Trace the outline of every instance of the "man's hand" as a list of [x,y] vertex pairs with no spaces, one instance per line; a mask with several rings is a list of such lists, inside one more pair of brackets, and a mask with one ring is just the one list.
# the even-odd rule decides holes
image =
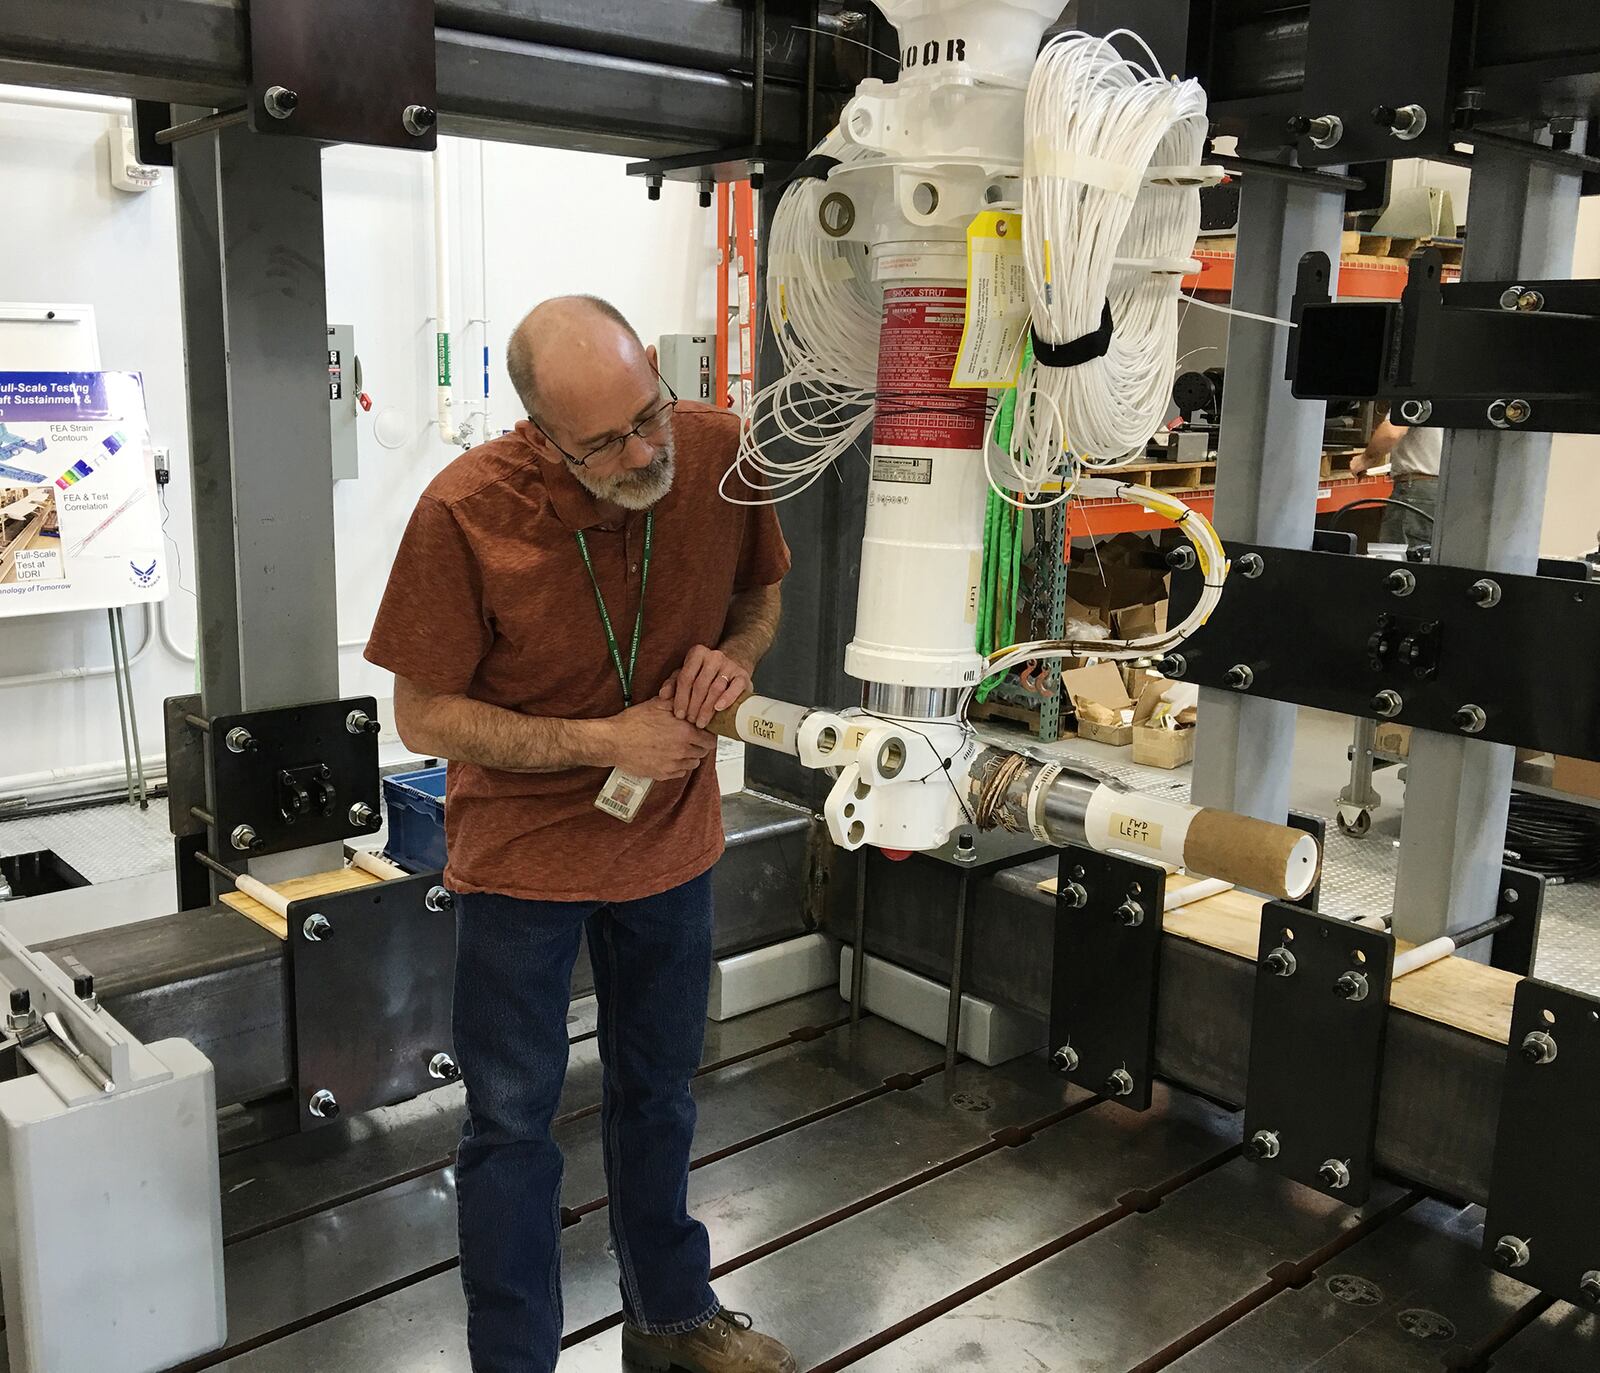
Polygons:
[[1365,473],[1372,464],[1369,459],[1367,454],[1363,452],[1352,457],[1348,468],[1353,475],[1359,477]]
[[716,737],[675,715],[671,702],[664,698],[657,698],[633,707],[607,721],[613,764],[628,772],[657,781],[675,780],[688,776],[717,748]]
[[697,645],[688,653],[683,667],[663,684],[657,699],[669,703],[674,717],[704,730],[715,713],[733,705],[752,685],[751,670],[722,650]]

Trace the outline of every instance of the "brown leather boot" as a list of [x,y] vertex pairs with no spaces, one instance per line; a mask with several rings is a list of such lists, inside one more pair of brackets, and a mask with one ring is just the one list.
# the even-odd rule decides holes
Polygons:
[[724,1309],[706,1323],[687,1332],[667,1335],[650,1334],[626,1323],[623,1328],[623,1367],[630,1373],[796,1373],[797,1365],[793,1356],[778,1340],[753,1332],[751,1317]]

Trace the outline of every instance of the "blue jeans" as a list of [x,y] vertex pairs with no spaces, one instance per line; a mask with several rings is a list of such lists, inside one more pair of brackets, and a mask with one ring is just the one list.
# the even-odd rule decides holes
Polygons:
[[566,1015],[581,929],[587,926],[599,1011],[598,1044],[604,1068],[601,1122],[612,1242],[618,1263],[623,1310],[631,1323],[654,1333],[672,1333],[702,1324],[719,1310],[709,1284],[709,1240],[704,1227],[687,1215],[687,1175],[696,1114],[689,1088],[702,1054],[712,952],[712,899],[710,873],[658,896],[615,904],[537,902],[484,894],[458,894],[454,1046],[466,1086],[468,1111],[457,1166],[462,1281],[467,1300],[469,1352],[474,1373],[550,1373],[556,1365],[564,1320],[560,1284],[560,1193],[564,1159],[550,1132],[568,1063]]

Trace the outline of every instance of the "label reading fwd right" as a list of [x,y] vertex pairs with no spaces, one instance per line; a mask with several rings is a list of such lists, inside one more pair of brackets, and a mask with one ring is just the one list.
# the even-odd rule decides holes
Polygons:
[[1129,815],[1114,813],[1110,819],[1110,832],[1116,838],[1126,843],[1153,848],[1160,848],[1163,829],[1161,824]]

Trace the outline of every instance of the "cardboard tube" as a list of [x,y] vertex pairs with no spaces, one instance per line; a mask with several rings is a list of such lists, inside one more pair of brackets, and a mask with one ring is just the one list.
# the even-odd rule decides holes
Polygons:
[[712,733],[723,738],[737,741],[742,739],[738,729],[738,716],[740,709],[753,698],[754,692],[746,692],[731,706],[714,714],[707,728]]
[[810,712],[809,708],[746,692],[732,707],[715,714],[707,728],[718,736],[798,757],[800,726]]
[[1183,862],[1190,871],[1221,878],[1241,887],[1281,899],[1299,899],[1315,885],[1320,869],[1321,855],[1314,837],[1296,829],[1214,809],[1202,809],[1196,813],[1186,834]]

